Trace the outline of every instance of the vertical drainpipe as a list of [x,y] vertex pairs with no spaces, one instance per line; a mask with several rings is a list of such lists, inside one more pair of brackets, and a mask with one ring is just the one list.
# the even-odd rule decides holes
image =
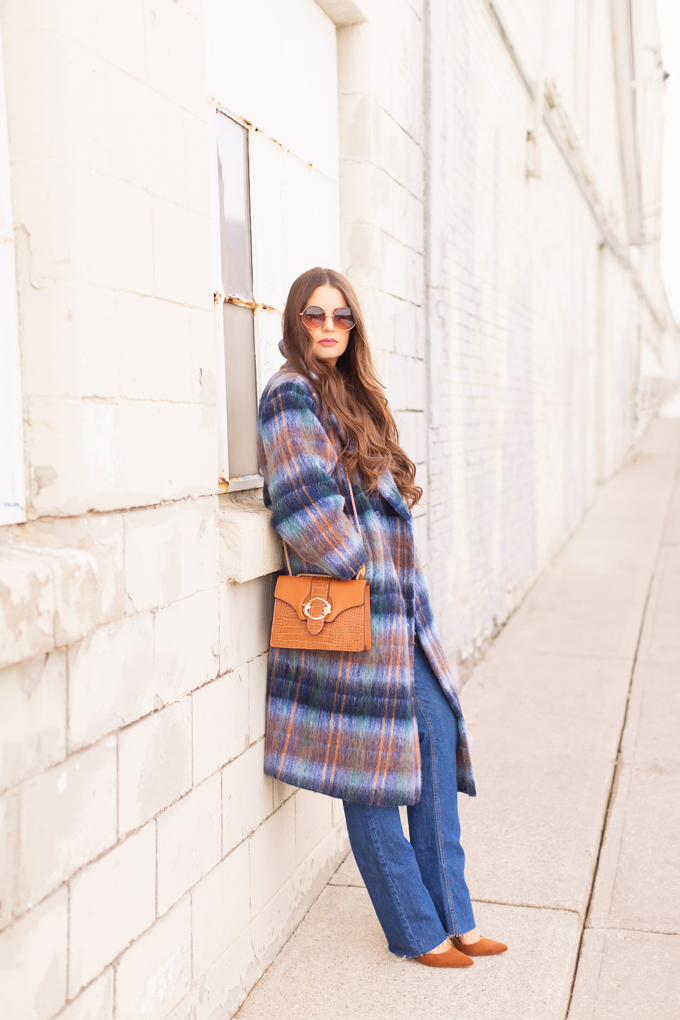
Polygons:
[[608,401],[607,384],[607,339],[608,335],[606,314],[607,310],[607,278],[609,251],[606,244],[603,240],[598,248],[598,286],[595,385],[595,464],[597,484],[603,484],[609,476],[607,452],[608,452],[607,415]]
[[[639,139],[638,118],[637,84],[634,41],[632,0],[627,0],[627,22],[630,71],[630,90],[632,110],[633,141],[637,198],[638,235],[640,246],[644,245],[646,236],[643,201],[641,159]],[[627,424],[631,439],[635,432],[637,424],[637,410],[639,405],[640,395],[642,340],[642,300],[638,298],[636,339],[637,349],[636,377],[629,391],[629,397],[626,410]]]
[[[430,236],[431,216],[431,151],[432,115],[431,30],[431,0],[425,0],[423,11],[423,111],[424,132],[423,173],[423,235],[424,257],[423,261],[424,283],[425,375],[426,379],[425,410],[425,451],[428,492],[431,491],[430,467],[431,463],[432,395],[431,364],[431,291],[430,287],[431,269],[431,240]],[[428,557],[431,541],[431,500],[428,500],[426,522]]]
[[642,189],[636,92],[635,87],[635,67],[632,0],[610,0],[610,17],[613,36],[612,40],[615,71],[622,167],[626,202],[627,232],[629,244],[636,245],[643,241],[642,206]]
[[627,22],[630,77],[630,87],[632,110],[633,138],[637,197],[639,243],[643,245],[645,238],[645,227],[643,211],[643,204],[642,181],[639,138],[638,119],[636,77],[632,6],[633,0],[627,0]]

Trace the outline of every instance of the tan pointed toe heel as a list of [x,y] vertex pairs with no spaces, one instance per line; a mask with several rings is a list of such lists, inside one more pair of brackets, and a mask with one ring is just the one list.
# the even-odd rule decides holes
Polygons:
[[482,937],[477,942],[469,944],[465,944],[457,937],[451,935],[450,940],[453,946],[462,953],[470,957],[474,957],[498,955],[507,951],[508,947],[503,943]]
[[467,955],[460,952],[454,946],[440,953],[433,953],[431,952],[415,958],[420,963],[426,966],[448,968],[462,968],[472,966],[473,960]]

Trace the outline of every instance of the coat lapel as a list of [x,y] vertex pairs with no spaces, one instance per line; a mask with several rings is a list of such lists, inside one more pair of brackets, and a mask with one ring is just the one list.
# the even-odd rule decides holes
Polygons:
[[[378,485],[378,489],[380,493],[392,506],[400,516],[406,520],[411,520],[412,516],[411,512],[401,495],[388,468],[379,476]],[[339,437],[342,431],[336,417],[331,413],[329,416],[331,425]]]
[[380,493],[392,506],[400,516],[407,520],[411,519],[411,512],[403,499],[389,470],[387,470],[379,477],[378,488]]

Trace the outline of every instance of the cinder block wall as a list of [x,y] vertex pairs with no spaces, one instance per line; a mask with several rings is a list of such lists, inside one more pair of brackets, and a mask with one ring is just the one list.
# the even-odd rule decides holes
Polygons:
[[[507,26],[532,82],[546,68],[593,173],[610,228],[621,239],[619,257],[607,246],[576,175],[546,128],[540,140],[542,177],[527,179],[527,132],[535,122],[533,102],[487,0],[297,0],[283,6],[270,0],[157,0],[32,2],[0,0],[7,91],[20,317],[29,520],[0,533],[2,650],[0,687],[0,1000],[8,1020],[117,1020],[137,1016],[199,1020],[232,1014],[322,887],[347,847],[339,803],[274,783],[262,774],[265,674],[272,578],[281,556],[257,496],[218,496],[209,130],[211,79],[225,84],[238,114],[255,122],[259,202],[252,212],[263,301],[278,310],[287,284],[310,261],[337,260],[361,290],[380,369],[426,497],[415,520],[443,637],[452,656],[470,663],[586,509],[597,483],[620,466],[639,422],[638,352],[647,343],[668,372],[678,367],[678,332],[668,318],[654,244],[626,258],[629,242],[610,4],[506,3]],[[312,96],[319,38],[332,71],[330,13],[337,21],[340,177]],[[645,99],[644,205],[654,209],[659,108]],[[653,11],[635,8],[641,48],[654,38]],[[296,226],[311,194],[315,218]]]
[[[1,529],[0,584],[3,588],[0,693],[0,1010],[3,1020],[107,1018],[230,1015],[301,918],[347,850],[339,803],[276,783],[263,774],[264,707],[272,574],[281,564],[261,501],[218,496],[211,210],[206,31],[201,2],[37,3],[3,0],[0,10],[4,46],[17,261],[29,514],[28,523]],[[304,0],[315,16],[327,18],[311,0]],[[333,231],[338,231],[336,174]]]

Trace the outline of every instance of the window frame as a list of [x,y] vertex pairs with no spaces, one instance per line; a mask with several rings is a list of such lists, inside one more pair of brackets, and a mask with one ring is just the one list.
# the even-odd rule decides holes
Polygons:
[[[271,306],[257,300],[256,245],[253,233],[253,196],[251,168],[252,154],[252,138],[257,129],[252,123],[234,113],[213,97],[210,102],[210,136],[211,208],[213,259],[213,293],[216,351],[217,387],[218,469],[219,492],[223,493],[262,488],[264,479],[261,473],[230,477],[229,470],[227,402],[223,305],[229,303],[249,308],[253,310],[253,345],[255,364],[256,393],[260,394],[262,390],[260,340],[258,324],[258,310],[279,311]],[[218,167],[217,116],[225,116],[247,131],[247,185],[251,267],[253,300],[247,300],[237,295],[223,294],[222,258],[220,220]]]

